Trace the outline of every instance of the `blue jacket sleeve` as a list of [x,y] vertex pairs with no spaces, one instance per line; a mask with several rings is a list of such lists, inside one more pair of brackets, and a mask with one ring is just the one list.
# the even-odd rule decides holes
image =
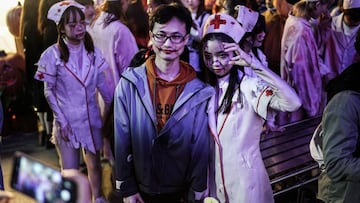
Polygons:
[[189,202],[196,202],[204,198],[207,187],[207,169],[209,161],[209,151],[210,133],[208,125],[207,106],[208,101],[204,101],[197,109],[197,118],[195,119],[193,144],[192,148],[190,168],[192,169],[190,180],[191,184],[189,190],[188,198]]
[[121,79],[115,91],[114,102],[114,122],[115,156],[115,182],[116,190],[120,191],[121,195],[125,197],[132,195],[138,192],[137,186],[135,178],[133,161],[132,157],[131,138],[130,131],[129,120],[126,108],[126,92],[128,89],[129,84],[123,79]]

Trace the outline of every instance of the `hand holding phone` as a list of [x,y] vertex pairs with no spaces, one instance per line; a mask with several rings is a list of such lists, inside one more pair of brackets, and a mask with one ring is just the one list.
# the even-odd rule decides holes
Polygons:
[[9,203],[13,197],[13,194],[11,192],[0,190],[0,203]]
[[66,178],[74,181],[77,183],[78,187],[77,189],[78,189],[77,203],[87,203],[91,202],[91,197],[92,197],[91,193],[90,184],[88,178],[78,170],[74,169],[64,169],[62,172],[62,176]]
[[17,152],[14,158],[14,162],[11,179],[11,187],[17,191],[27,195],[31,197],[40,203],[52,203],[56,202],[67,203],[75,203],[77,199],[77,186],[75,182],[62,176],[60,170],[45,164],[40,161],[21,152]]

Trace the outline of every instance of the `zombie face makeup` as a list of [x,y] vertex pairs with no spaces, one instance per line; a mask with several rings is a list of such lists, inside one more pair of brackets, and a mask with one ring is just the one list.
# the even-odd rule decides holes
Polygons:
[[215,39],[211,39],[207,41],[206,41],[204,45],[204,50],[203,59],[206,66],[209,70],[219,77],[223,77],[227,75],[230,71],[233,65],[229,63],[234,54],[233,52],[225,52],[224,49],[223,42],[220,41]]

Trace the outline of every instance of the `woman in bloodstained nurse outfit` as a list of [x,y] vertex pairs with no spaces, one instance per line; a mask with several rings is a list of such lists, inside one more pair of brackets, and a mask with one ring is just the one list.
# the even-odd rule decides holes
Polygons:
[[[128,6],[128,0],[107,0],[99,7],[101,12],[95,17],[88,30],[93,40],[96,47],[100,50],[110,67],[107,71],[113,77],[109,77],[108,88],[114,91],[123,71],[127,69],[132,59],[138,50],[135,38],[129,29],[125,24],[125,13]],[[111,165],[114,161],[114,156],[111,147],[113,136],[111,133],[103,133],[104,140],[103,155],[104,159],[108,160]],[[98,97],[99,104],[103,119],[107,122],[107,116],[104,113],[106,107],[101,96]],[[112,123],[112,119],[108,119]],[[111,125],[110,123],[105,125]]]
[[[208,107],[210,129],[215,143],[214,152],[214,157],[210,165],[210,177],[209,182],[210,196],[218,198],[220,202],[235,203],[246,203],[250,202],[263,203],[273,203],[273,194],[267,173],[262,160],[259,144],[262,128],[268,116],[268,111],[272,109],[280,111],[294,111],[301,106],[300,100],[292,88],[287,85],[282,79],[262,64],[256,57],[252,57],[239,48],[238,44],[244,34],[244,30],[236,20],[227,14],[214,14],[208,18],[204,28],[204,35],[201,48],[204,63],[206,67],[206,82],[215,87],[217,93],[212,97]],[[242,72],[240,66],[250,66],[258,77],[250,77]]]
[[[281,76],[289,85],[293,87],[302,100],[303,105],[298,111],[287,114],[279,113],[279,124],[285,124],[316,116],[321,115],[325,106],[326,98],[324,88],[324,84],[330,72],[329,68],[325,65],[319,55],[319,51],[317,42],[314,36],[313,30],[310,20],[319,18],[321,15],[324,20],[329,18],[327,7],[330,0],[301,0],[293,6],[292,11],[290,12],[285,24],[281,45],[281,66],[280,68]],[[320,21],[320,25],[327,21]]]
[[85,17],[83,11],[84,7],[73,1],[63,1],[53,5],[50,9],[48,14],[48,18],[56,22],[58,30],[58,42],[44,51],[38,63],[38,69],[35,75],[35,78],[44,82],[45,90],[45,96],[50,106],[54,113],[54,123],[53,142],[55,143],[60,159],[62,169],[78,169],[80,162],[80,149],[83,149],[83,155],[86,164],[94,202],[99,203],[106,202],[102,195],[101,188],[101,172],[100,151],[103,145],[101,133],[102,123],[96,95],[97,89],[101,93],[107,106],[109,106],[112,100],[113,93],[106,88],[106,77],[104,70],[109,67],[98,49],[94,48],[90,35],[86,31]]
[[[240,23],[245,31],[245,33],[241,40],[239,44],[241,49],[251,56],[251,57],[256,58],[260,61],[263,66],[268,67],[267,58],[260,48],[262,44],[265,37],[265,18],[259,12],[251,10],[250,8],[241,5],[237,5],[234,10],[236,11],[233,17],[236,16],[236,20]],[[272,115],[267,117],[266,124],[264,127],[264,132],[268,133],[272,131],[283,131],[284,129],[283,127],[279,127],[275,122],[275,118],[278,112],[275,111],[270,111],[267,113]],[[252,67],[244,66],[244,73],[252,77],[257,77],[256,73],[254,72]]]

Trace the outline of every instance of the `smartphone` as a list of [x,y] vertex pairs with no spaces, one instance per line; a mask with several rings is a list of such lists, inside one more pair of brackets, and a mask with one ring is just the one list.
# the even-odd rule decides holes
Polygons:
[[14,157],[12,173],[11,180],[11,187],[15,190],[29,196],[35,200],[40,203],[76,203],[77,191],[77,186],[75,182],[71,180],[65,178],[61,176],[60,170],[50,166],[32,157],[21,152],[16,152]]

